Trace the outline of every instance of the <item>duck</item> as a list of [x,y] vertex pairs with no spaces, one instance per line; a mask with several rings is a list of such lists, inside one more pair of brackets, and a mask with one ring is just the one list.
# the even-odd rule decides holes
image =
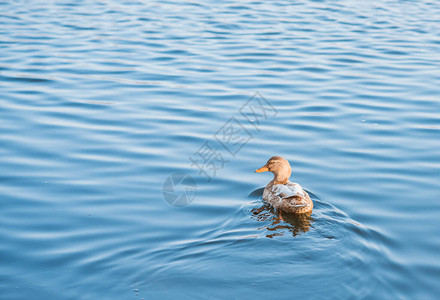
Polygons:
[[298,214],[311,213],[313,206],[313,202],[307,192],[297,183],[290,182],[289,179],[291,175],[291,167],[288,161],[284,158],[280,156],[272,156],[264,166],[254,171],[258,173],[270,171],[274,175],[273,180],[268,183],[265,188],[263,194],[263,199],[275,208],[276,210],[288,213]]

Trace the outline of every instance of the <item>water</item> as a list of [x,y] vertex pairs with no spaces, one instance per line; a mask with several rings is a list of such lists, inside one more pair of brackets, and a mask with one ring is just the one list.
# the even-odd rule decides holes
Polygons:
[[[435,1],[272,1],[213,1],[171,2],[161,1],[8,1],[0,2],[0,133],[0,299],[299,299],[435,299],[440,292],[440,235],[440,171],[440,74],[439,3]],[[283,220],[260,200],[258,190],[270,180],[270,175],[252,173],[273,155],[282,155],[293,165],[293,179],[314,194],[315,210],[302,220],[285,215]],[[173,207],[165,201],[161,190],[167,177],[175,173],[187,174],[197,182],[197,195],[186,207]],[[233,157],[218,141],[221,127],[232,117],[249,131],[249,139]],[[208,180],[189,159],[205,145],[213,145],[226,161]],[[256,91],[277,111],[251,123],[239,111]]]

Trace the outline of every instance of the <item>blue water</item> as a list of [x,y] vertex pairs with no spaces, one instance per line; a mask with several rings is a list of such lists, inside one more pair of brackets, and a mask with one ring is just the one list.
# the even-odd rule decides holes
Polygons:
[[[436,1],[175,1],[32,1],[0,1],[0,300],[35,299],[436,299],[440,293],[440,72],[440,3]],[[261,189],[272,177],[252,172],[275,154],[287,158],[293,166],[292,179],[312,193],[315,206],[312,216],[302,219],[286,216],[282,219],[261,201]],[[175,193],[191,193],[182,207],[170,205],[162,192],[167,178],[178,172],[196,181],[196,190],[176,185]],[[270,109],[248,119],[249,99],[265,104]],[[203,153],[215,158],[216,169],[191,162]],[[224,142],[232,121],[242,134],[233,144]]]

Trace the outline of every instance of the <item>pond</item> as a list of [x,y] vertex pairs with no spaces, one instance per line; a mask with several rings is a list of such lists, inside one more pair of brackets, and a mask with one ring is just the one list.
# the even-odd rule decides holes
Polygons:
[[[440,99],[440,22],[440,3],[433,1],[198,1],[33,1],[1,1],[0,78],[0,179],[0,299],[9,299],[348,299],[434,299],[440,292]],[[275,154],[288,159],[293,169],[291,180],[300,183],[311,195],[315,206],[312,214],[304,216],[280,215],[261,200],[262,189],[271,179],[271,173],[253,173]]]

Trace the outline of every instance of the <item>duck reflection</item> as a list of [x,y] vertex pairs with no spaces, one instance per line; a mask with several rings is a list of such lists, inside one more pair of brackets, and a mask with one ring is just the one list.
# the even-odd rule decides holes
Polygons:
[[286,232],[290,232],[294,236],[298,236],[309,231],[313,220],[311,216],[312,212],[301,214],[292,214],[274,210],[272,206],[264,202],[261,206],[251,209],[252,218],[264,222],[270,222],[270,224],[261,228],[269,231],[266,237],[272,238],[275,236],[283,236]]

